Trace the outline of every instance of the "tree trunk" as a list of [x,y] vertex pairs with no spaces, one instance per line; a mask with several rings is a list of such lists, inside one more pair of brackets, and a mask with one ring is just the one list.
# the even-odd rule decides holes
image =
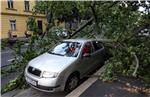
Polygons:
[[[95,31],[96,37],[98,33],[100,34],[101,33],[101,29],[102,29],[99,25],[98,17],[95,10],[97,9],[95,9],[96,3],[97,2],[93,2],[90,7],[92,11],[93,17],[95,22],[95,26],[96,30],[95,28],[96,33]],[[118,3],[117,1],[115,2],[114,2],[109,6],[105,9],[108,9],[112,7]]]
[[96,30],[95,28],[96,33],[95,34],[99,33],[101,30],[99,26],[98,18],[95,11],[95,1],[92,5],[91,3],[91,7],[90,5],[92,12],[95,23],[95,26]]
[[93,20],[93,18],[90,19],[83,25],[78,29],[71,35],[67,38],[71,38],[83,29],[88,25],[89,25],[89,22],[90,24]]

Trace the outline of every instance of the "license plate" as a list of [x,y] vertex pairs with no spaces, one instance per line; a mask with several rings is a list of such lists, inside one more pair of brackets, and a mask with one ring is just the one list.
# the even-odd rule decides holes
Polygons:
[[37,85],[36,81],[33,80],[27,77],[26,78],[27,82],[35,86]]

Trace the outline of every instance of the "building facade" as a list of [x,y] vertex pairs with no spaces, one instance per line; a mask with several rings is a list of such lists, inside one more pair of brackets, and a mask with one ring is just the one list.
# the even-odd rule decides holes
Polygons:
[[[0,1],[1,3],[1,39],[13,37],[25,37],[26,35],[25,36],[26,31],[28,31],[27,27],[27,23],[26,22],[28,18],[28,17],[33,16],[32,11],[34,4],[35,6],[36,1],[34,0],[2,0],[4,1]],[[36,14],[38,15],[34,16],[36,19],[37,25],[39,30],[43,32],[45,31],[46,26],[47,22],[46,20],[46,16],[41,14]],[[11,33],[11,37],[10,35]]]

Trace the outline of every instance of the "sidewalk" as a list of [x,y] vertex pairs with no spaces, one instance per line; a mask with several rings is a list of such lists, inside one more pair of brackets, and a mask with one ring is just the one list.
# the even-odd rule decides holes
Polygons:
[[[3,53],[14,52],[12,49],[13,45],[14,44],[8,43],[12,40],[9,40],[7,44],[4,48],[5,49],[1,49],[1,53]],[[25,42],[25,45],[22,47],[27,47],[28,43],[30,39],[31,38],[19,37],[15,39],[17,40],[15,41],[21,41]]]
[[[22,37],[19,37],[15,38],[9,38],[11,39],[8,38],[6,43],[4,44],[6,44],[3,50],[2,48],[1,51],[6,51],[11,50],[12,47],[14,43],[16,43],[18,41],[22,42],[27,43],[29,42],[31,38],[29,37],[30,38]],[[4,42],[2,41],[7,39],[1,39],[1,42]]]
[[127,79],[126,81],[122,80],[125,82],[120,81],[122,82],[103,82],[100,80],[98,80],[92,84],[89,88],[84,91],[79,97],[149,97],[143,93],[141,93],[135,90],[133,90],[125,84],[131,84],[129,85],[133,84],[132,85],[134,84],[134,88],[135,86],[140,87],[142,87],[144,84],[139,80],[127,78],[123,78],[123,79]]
[[15,41],[21,41],[28,42],[30,39],[30,37],[26,38],[27,37],[18,37],[14,38],[10,38],[9,41],[12,41],[10,40]]
[[55,93],[51,93],[43,92],[36,90],[32,88],[30,88],[23,90],[24,89],[20,90],[17,90],[11,91],[2,95],[2,97],[65,97],[65,94],[63,92]]

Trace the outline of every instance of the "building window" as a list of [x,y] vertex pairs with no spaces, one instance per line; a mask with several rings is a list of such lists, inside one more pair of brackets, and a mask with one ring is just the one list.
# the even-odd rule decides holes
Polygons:
[[8,8],[13,8],[13,0],[8,0]]
[[16,30],[16,20],[10,20],[10,22],[11,30],[14,31]]
[[25,6],[25,11],[29,11],[29,1],[25,0],[24,2]]

